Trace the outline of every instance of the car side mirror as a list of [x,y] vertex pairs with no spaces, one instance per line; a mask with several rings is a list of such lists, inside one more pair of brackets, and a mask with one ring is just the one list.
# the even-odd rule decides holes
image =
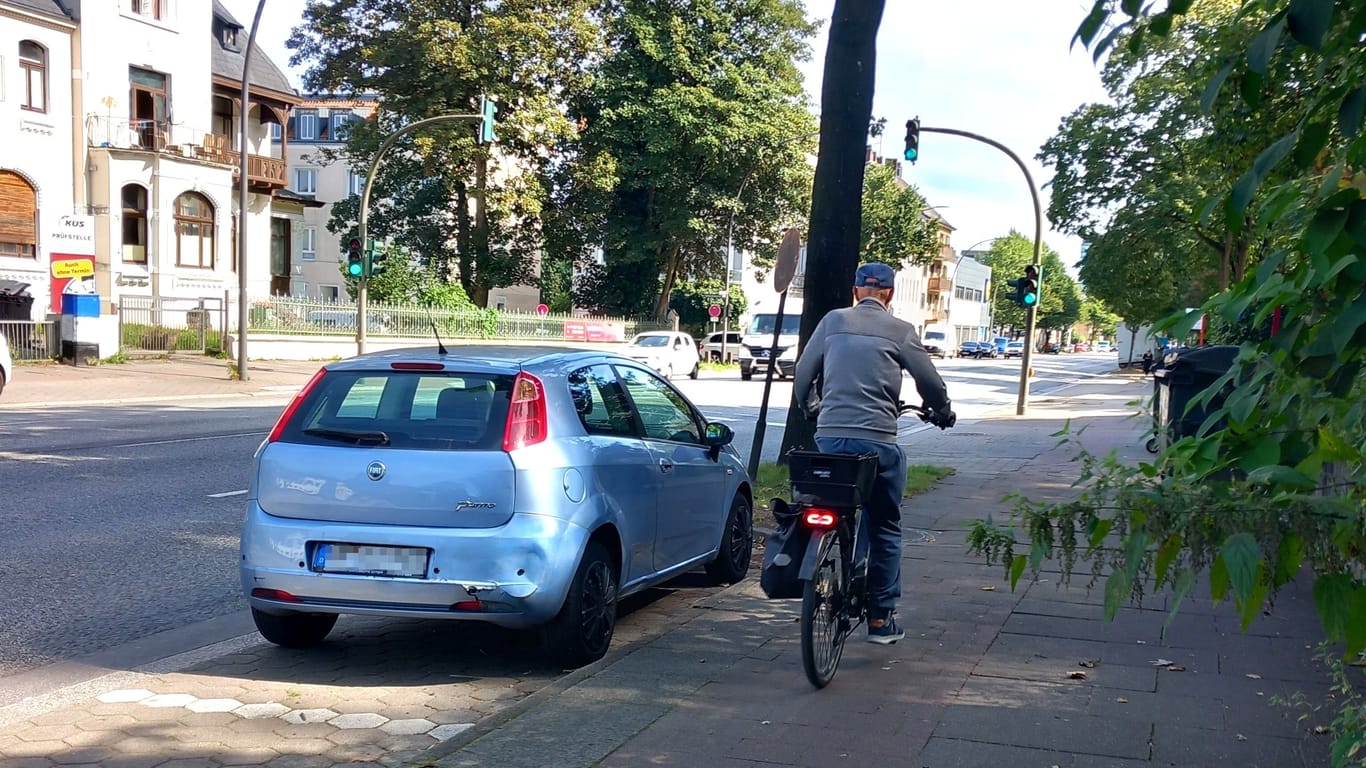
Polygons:
[[702,443],[711,448],[713,460],[717,457],[721,448],[731,443],[734,439],[735,433],[729,426],[718,422],[711,422],[706,425]]

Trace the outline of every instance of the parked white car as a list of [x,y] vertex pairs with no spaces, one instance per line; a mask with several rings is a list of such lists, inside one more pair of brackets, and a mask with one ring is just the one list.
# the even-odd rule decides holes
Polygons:
[[721,362],[722,358],[723,336],[725,340],[726,356],[733,360],[738,359],[743,343],[743,334],[738,331],[731,331],[727,333],[719,332],[711,333],[701,346],[703,355],[710,361]]
[[0,332],[0,393],[3,393],[5,386],[9,383],[12,378],[13,372],[13,363],[6,337]]
[[684,373],[694,379],[698,378],[700,359],[696,343],[689,334],[669,331],[653,331],[639,334],[622,350],[622,354],[647,365],[670,379],[676,374]]

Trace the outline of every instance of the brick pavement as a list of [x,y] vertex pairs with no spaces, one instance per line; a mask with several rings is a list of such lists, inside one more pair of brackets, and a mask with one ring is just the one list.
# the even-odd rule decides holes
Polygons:
[[1111,377],[1035,402],[1029,417],[988,419],[946,433],[924,432],[909,438],[916,461],[960,466],[963,470],[908,505],[901,616],[909,635],[890,648],[851,642],[834,683],[820,692],[809,687],[801,670],[797,601],[767,601],[752,579],[702,601],[680,627],[551,695],[537,695],[432,749],[439,766],[631,768],[648,765],[717,768],[825,768],[842,765],[884,765],[935,768],[1034,766],[1041,768],[1137,768],[1141,766],[1326,766],[1329,738],[1312,732],[1325,713],[1301,722],[1271,700],[1300,691],[1321,702],[1328,682],[1311,658],[1320,630],[1306,578],[1292,583],[1247,635],[1240,634],[1231,608],[1189,597],[1177,619],[1165,629],[1166,595],[1123,608],[1113,623],[1102,621],[1102,595],[1085,591],[1084,576],[1062,590],[1054,566],[1013,593],[997,569],[966,555],[964,521],[1005,510],[995,500],[1016,489],[1036,498],[1067,495],[1074,470],[1051,436],[1068,417],[1088,424],[1082,440],[1094,451],[1117,447],[1122,457],[1141,459],[1142,419],[1129,419],[1127,402],[1143,395],[1151,384],[1128,377]]

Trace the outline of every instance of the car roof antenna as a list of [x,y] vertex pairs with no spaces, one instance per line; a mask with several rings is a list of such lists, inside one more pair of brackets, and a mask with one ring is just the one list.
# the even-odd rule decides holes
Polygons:
[[448,354],[448,350],[444,345],[439,335],[439,331],[430,311],[430,306],[423,305],[427,315],[438,345],[438,350],[439,354],[444,356]]

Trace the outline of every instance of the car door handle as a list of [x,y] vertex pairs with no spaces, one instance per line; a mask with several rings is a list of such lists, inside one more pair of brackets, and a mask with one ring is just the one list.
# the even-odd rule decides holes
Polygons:
[[666,474],[671,473],[674,468],[674,463],[670,460],[666,458],[659,458],[658,463],[661,472]]

